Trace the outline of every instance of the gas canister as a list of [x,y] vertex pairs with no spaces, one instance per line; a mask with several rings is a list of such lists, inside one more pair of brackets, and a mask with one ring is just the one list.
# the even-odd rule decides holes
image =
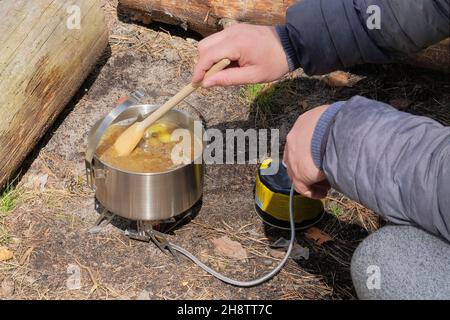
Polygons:
[[[258,169],[255,186],[255,208],[257,213],[264,222],[274,227],[282,229],[289,229],[289,194],[292,182],[287,173],[287,170],[284,164],[270,158],[263,161]],[[294,199],[294,218],[296,229],[302,229],[307,228],[320,221],[324,214],[324,200],[319,200],[306,198],[295,192]],[[274,170],[273,166],[278,166],[278,170]]]

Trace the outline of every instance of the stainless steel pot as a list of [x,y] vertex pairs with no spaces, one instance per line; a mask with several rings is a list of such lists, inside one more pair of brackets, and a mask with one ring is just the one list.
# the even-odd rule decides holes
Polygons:
[[[172,170],[158,173],[137,173],[129,172],[112,167],[104,163],[96,157],[95,152],[100,137],[109,125],[120,122],[134,122],[137,118],[146,116],[160,106],[154,105],[132,105],[125,108],[118,106],[109,114],[95,124],[89,133],[88,144],[88,149],[86,153],[86,166],[88,182],[95,191],[96,199],[109,211],[125,218],[133,220],[156,221],[169,219],[188,210],[201,198],[203,191],[203,178],[204,170],[202,162],[197,160]],[[172,110],[163,118],[177,123],[194,132],[194,119],[187,112]],[[201,142],[202,137],[198,137]]]

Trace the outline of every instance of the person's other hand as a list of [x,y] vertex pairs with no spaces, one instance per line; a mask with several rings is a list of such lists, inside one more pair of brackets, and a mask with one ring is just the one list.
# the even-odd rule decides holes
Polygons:
[[[258,26],[246,24],[235,24],[224,30],[214,34],[200,41],[198,48],[198,61],[194,69],[192,83],[202,83],[203,87],[239,85],[243,84],[270,82],[279,79],[289,71],[286,55],[274,27],[266,26]],[[215,63],[225,58],[230,59],[237,67],[230,67],[204,80],[205,72]]]
[[308,111],[300,116],[296,121],[293,127],[287,136],[283,159],[287,166],[287,170],[297,192],[305,197],[317,199],[325,198],[330,188],[330,186],[323,172],[317,168],[313,161],[311,150],[311,142],[314,130],[321,115],[328,108],[328,104]]

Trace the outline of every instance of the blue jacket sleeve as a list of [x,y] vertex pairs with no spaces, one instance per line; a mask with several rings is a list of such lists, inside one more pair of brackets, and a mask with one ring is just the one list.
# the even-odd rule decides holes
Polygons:
[[357,96],[346,102],[342,103],[332,119],[324,144],[325,148],[321,160],[323,169],[331,185],[337,190],[381,215],[392,222],[400,224],[414,224],[434,234],[441,236],[450,241],[450,129],[433,120],[399,111],[383,103]]
[[307,74],[321,74],[363,63],[386,63],[410,53],[416,52],[447,37],[449,33],[449,0],[304,0],[288,8],[286,15],[286,24],[275,26],[287,56],[289,66],[291,70],[302,67]]

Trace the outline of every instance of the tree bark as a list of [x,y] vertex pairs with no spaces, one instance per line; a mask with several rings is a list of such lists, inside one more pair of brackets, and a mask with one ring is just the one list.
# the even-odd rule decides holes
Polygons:
[[444,40],[417,53],[412,55],[405,60],[406,63],[420,67],[430,69],[447,73],[450,73],[450,37]]
[[[285,19],[285,12],[288,6],[298,1],[296,0],[192,0],[188,1],[182,0],[119,0],[120,8],[132,19],[148,24],[153,21],[166,23],[180,26],[186,29],[190,29],[202,35],[207,36],[222,29],[224,25],[231,21],[245,22],[254,24],[269,25],[284,23]],[[446,72],[450,72],[450,61],[449,38],[404,60],[406,63],[425,68]]]
[[201,34],[203,37],[209,35],[222,29],[227,20],[234,20],[240,22],[245,22],[264,25],[272,25],[284,22],[286,8],[298,0],[192,0],[188,1],[180,0],[119,0],[120,8],[133,19],[148,24],[153,21],[166,23],[180,26],[185,29],[189,29]]
[[[9,180],[25,158],[78,89],[106,47],[108,40],[108,33],[104,14],[98,0],[41,0],[37,1],[21,0],[0,1],[0,10],[2,17],[0,21],[0,42],[2,46],[0,53],[0,189]],[[78,29],[78,16],[80,23]]]

